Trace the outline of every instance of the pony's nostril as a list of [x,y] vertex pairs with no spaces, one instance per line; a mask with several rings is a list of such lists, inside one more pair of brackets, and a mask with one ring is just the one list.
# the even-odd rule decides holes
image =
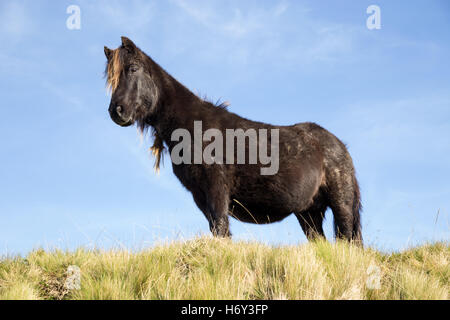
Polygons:
[[117,108],[116,106],[116,111],[119,116],[121,115],[122,111],[122,106],[118,106]]

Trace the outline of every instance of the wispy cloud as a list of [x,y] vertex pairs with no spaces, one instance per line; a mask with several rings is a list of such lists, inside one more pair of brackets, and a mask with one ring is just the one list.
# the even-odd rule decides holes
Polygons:
[[266,9],[258,7],[253,7],[247,10],[238,7],[228,6],[224,7],[216,3],[203,1],[172,0],[176,5],[183,10],[197,22],[210,29],[210,31],[223,34],[233,38],[240,38],[244,36],[251,36],[262,30],[267,31],[270,24],[282,17],[289,7],[288,3],[284,1],[280,2],[274,6]]
[[138,34],[148,32],[149,26],[153,21],[157,12],[157,4],[155,1],[133,0],[124,2],[115,0],[107,1],[101,0],[103,1],[82,1],[80,4],[83,13],[91,14],[93,18],[95,15],[99,21],[102,21],[102,26],[110,29],[112,28],[121,30],[121,32],[126,33],[132,32]]
[[[314,21],[308,14],[310,10],[297,3],[293,3],[286,1],[279,2],[270,7],[254,7],[240,8],[229,5],[225,6],[216,2],[173,0],[174,4],[180,8],[189,19],[190,23],[195,22],[204,29],[194,31],[199,33],[198,41],[203,44],[208,42],[208,50],[201,53],[205,58],[212,59],[225,51],[231,63],[248,63],[271,59],[276,56],[274,63],[307,65],[311,63],[341,59],[343,54],[351,51],[355,33],[351,26]],[[285,17],[292,7],[298,16],[293,20],[296,24],[287,23]]]

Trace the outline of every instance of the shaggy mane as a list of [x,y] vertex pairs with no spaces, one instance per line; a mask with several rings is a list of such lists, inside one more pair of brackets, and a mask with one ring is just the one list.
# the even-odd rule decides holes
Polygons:
[[115,50],[112,50],[112,58],[108,62],[106,67],[105,74],[107,84],[107,88],[113,92],[116,90],[119,84],[120,75],[122,71],[123,67],[122,60],[120,56],[120,48],[119,48]]

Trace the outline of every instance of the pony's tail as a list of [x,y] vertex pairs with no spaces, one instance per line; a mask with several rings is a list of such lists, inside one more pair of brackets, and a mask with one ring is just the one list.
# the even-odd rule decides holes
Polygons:
[[353,174],[353,179],[354,193],[352,209],[353,222],[352,239],[355,243],[361,246],[363,246],[362,230],[361,223],[361,218],[362,206],[359,186],[356,178]]

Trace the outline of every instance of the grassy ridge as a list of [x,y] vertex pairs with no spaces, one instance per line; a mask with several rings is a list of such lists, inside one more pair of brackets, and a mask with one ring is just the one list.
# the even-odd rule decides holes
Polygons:
[[[223,240],[201,238],[195,240],[165,244],[137,253],[122,251],[94,251],[80,249],[74,252],[53,251],[47,252],[40,250],[30,253],[26,258],[4,259],[0,261],[0,299],[449,299],[449,258],[450,248],[448,243],[429,244],[399,253],[384,254],[372,249],[363,249],[343,243],[318,242],[296,246],[273,247],[253,242],[235,242]],[[67,267],[77,265],[81,271],[81,289],[71,291],[66,287]]]

